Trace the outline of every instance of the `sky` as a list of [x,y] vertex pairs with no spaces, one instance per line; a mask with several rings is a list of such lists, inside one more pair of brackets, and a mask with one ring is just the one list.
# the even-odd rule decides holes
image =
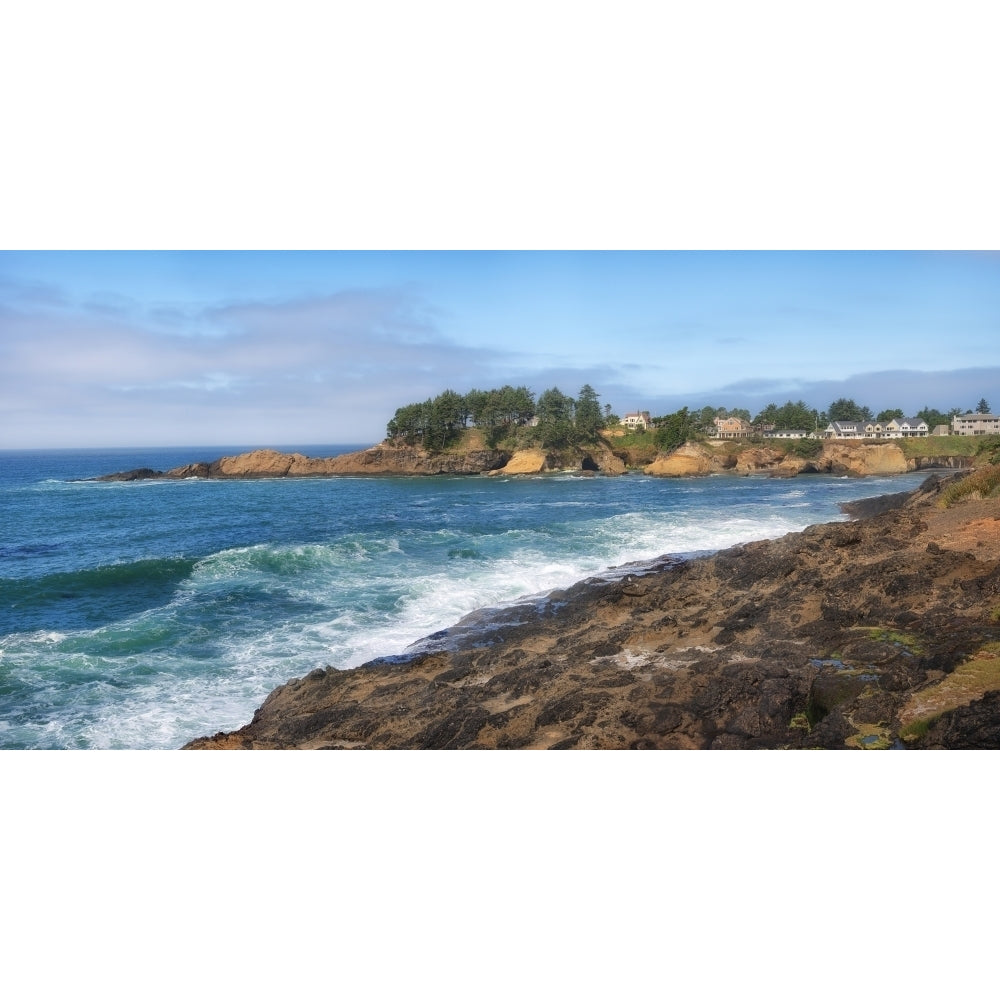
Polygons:
[[708,405],[751,410],[800,399],[822,412],[837,398],[848,397],[872,409],[975,408],[981,397],[1000,410],[1000,254],[986,252],[378,251],[0,252],[0,449],[191,445],[375,444],[398,407],[444,392],[524,384],[537,393],[554,385],[572,396],[588,383],[619,416],[638,408],[658,415]]
[[588,383],[615,412],[721,406],[751,410],[801,399],[820,411],[842,396],[874,410],[1000,406],[1000,270],[994,96],[1000,83],[991,5],[982,0],[955,0],[947,13],[894,0],[850,0],[832,12],[783,0],[670,4],[623,0],[614,6],[538,0],[491,5],[386,0],[336,9],[308,0],[251,6],[224,0],[174,3],[162,17],[110,0],[85,5],[48,0],[18,6],[5,23],[0,90],[8,92],[0,180],[0,448],[376,443],[397,407],[453,390],[514,384],[575,394]]

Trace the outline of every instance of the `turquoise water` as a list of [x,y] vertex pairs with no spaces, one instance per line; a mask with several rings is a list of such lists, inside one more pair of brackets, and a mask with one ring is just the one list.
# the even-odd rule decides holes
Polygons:
[[[242,726],[273,687],[322,665],[348,669],[378,656],[392,655],[471,612],[563,587],[616,566],[669,553],[693,554],[841,518],[839,502],[914,488],[924,474],[855,480],[816,476],[786,480],[722,477],[662,481],[639,475],[611,478],[566,475],[518,478],[463,477],[98,483],[77,480],[143,465],[162,469],[248,450],[236,448],[0,453],[0,748],[173,748],[198,735]],[[354,450],[300,445],[293,449],[316,456]]]

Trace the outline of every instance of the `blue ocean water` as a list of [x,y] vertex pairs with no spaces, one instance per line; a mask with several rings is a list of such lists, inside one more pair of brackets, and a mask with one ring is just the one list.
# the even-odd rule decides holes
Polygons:
[[[531,477],[421,477],[230,481],[85,482],[89,477],[141,466],[165,469],[251,449],[249,447],[0,453],[0,748],[174,748],[199,735],[242,726],[273,687],[322,665],[349,669],[377,656],[390,655],[478,610],[545,593],[628,562],[709,551],[842,518],[838,503],[916,487],[924,474],[862,479],[810,476],[787,480],[726,476],[668,481],[635,474],[614,478],[562,475]],[[300,446],[284,448],[319,457],[356,448]]]

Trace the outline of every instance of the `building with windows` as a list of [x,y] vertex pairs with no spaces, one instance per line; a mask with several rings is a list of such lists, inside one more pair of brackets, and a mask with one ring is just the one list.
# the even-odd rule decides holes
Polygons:
[[637,429],[646,430],[650,427],[651,420],[649,411],[640,411],[642,412],[627,413],[621,421],[623,426],[633,430]]
[[753,433],[753,428],[748,422],[738,417],[728,417],[724,418],[716,417],[713,422],[716,429],[714,436],[727,439],[750,438]]
[[776,429],[772,428],[763,432],[764,439],[800,439],[814,437],[813,433],[804,429]]
[[962,415],[956,415],[952,417],[951,428],[953,434],[967,436],[978,436],[990,434],[1000,434],[1000,416],[970,412]]
[[925,420],[917,417],[891,419],[886,425],[881,436],[886,437],[924,437],[929,435],[929,427]]
[[854,421],[832,421],[828,425],[823,435],[828,438],[849,439],[863,439],[866,435],[865,425],[860,422]]
[[913,437],[926,437],[929,433],[927,422],[917,417],[892,419],[884,423],[873,421],[861,422],[853,421],[834,421],[829,423],[824,436],[828,438],[874,440]]

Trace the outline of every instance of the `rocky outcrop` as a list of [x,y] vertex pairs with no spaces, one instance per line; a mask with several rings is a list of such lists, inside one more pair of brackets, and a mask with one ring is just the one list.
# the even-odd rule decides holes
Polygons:
[[581,471],[615,476],[624,474],[627,470],[624,462],[605,442],[599,442],[592,446],[586,447],[575,446],[559,449],[526,448],[515,452],[505,466],[489,473],[493,475],[537,474],[545,472],[568,472]]
[[705,558],[621,568],[611,579],[585,581],[548,599],[478,614],[398,655],[351,670],[320,669],[274,690],[243,729],[193,741],[190,748],[882,748],[896,746],[1000,746],[1000,625],[1000,501],[974,498],[944,509],[938,504],[942,481],[935,476],[911,496],[876,499],[854,509],[874,515],[863,520],[816,526],[780,539],[740,545]]
[[642,470],[647,474],[656,476],[675,477],[697,475],[707,475],[722,470],[722,464],[718,457],[709,449],[701,445],[690,443],[686,443],[668,454],[660,456]]
[[907,459],[907,471],[940,470],[964,470],[971,469],[974,465],[974,458],[964,455],[942,455],[938,456],[923,456]]
[[737,456],[733,471],[742,475],[746,475],[763,471],[772,471],[778,468],[785,458],[784,452],[772,448],[762,447],[742,449]]
[[823,442],[820,452],[813,458],[800,457],[777,448],[764,446],[745,446],[734,455],[695,443],[687,443],[668,454],[659,456],[644,468],[645,473],[656,476],[675,476],[704,475],[731,472],[741,475],[766,474],[778,477],[790,477],[806,472],[820,472],[838,475],[861,476],[894,474],[912,471],[899,446],[892,443],[837,442]]
[[503,467],[490,472],[490,476],[503,475],[511,475],[534,474],[540,473],[546,469],[547,459],[545,452],[540,449],[524,449],[515,452],[507,463]]
[[211,463],[194,463],[163,472],[147,469],[140,469],[99,477],[99,481],[128,481],[159,478],[174,479],[198,478],[213,479],[242,479],[360,475],[400,476],[407,475],[471,475],[485,473],[503,466],[511,456],[509,452],[485,448],[450,452],[432,453],[418,447],[390,446],[384,444],[365,450],[329,458],[310,458],[298,453],[284,453],[269,449],[261,449],[235,456],[225,456]]
[[837,475],[859,476],[897,474],[908,471],[907,462],[900,447],[895,443],[871,444],[856,442],[824,442],[822,453],[814,463],[817,471],[828,472]]
[[444,452],[430,452],[418,446],[401,446],[382,444],[366,450],[323,460],[312,460],[324,463],[321,471],[312,471],[311,475],[472,475],[485,473],[503,466],[510,459],[510,452],[490,448],[459,450]]
[[615,476],[624,474],[627,470],[626,465],[622,458],[616,455],[611,448],[596,448],[584,451],[582,468],[593,471],[595,466],[597,471],[604,475],[610,475]]
[[[331,458],[313,458],[266,449],[178,467],[165,472],[143,468],[97,477],[97,481],[133,481],[147,479],[221,478],[240,479],[356,475],[377,476],[444,475],[514,475],[575,471],[623,475],[639,454],[616,453],[606,439],[588,446],[549,450],[530,448],[514,451],[485,447],[479,434],[471,440],[473,445],[442,452],[430,452],[420,447],[386,442],[368,449]],[[785,478],[809,471],[856,476],[893,474],[924,469],[968,469],[974,464],[968,456],[927,457],[907,460],[898,445],[857,442],[825,442],[816,458],[802,458],[773,447],[749,446],[734,453],[691,442],[640,466],[646,474],[669,477],[710,475],[728,472],[741,475],[762,474]]]
[[225,456],[211,463],[192,463],[165,472],[144,468],[97,477],[99,481],[131,481],[162,478],[171,479],[203,478],[208,479],[242,479],[333,476],[408,476],[427,475],[528,474],[542,472],[582,470],[610,475],[621,475],[626,471],[624,462],[602,441],[590,447],[576,447],[553,451],[531,449],[515,452],[484,447],[462,448],[441,452],[430,452],[420,447],[384,443],[365,450],[328,458],[311,458],[298,453],[285,453],[270,449],[261,449],[235,456]]

